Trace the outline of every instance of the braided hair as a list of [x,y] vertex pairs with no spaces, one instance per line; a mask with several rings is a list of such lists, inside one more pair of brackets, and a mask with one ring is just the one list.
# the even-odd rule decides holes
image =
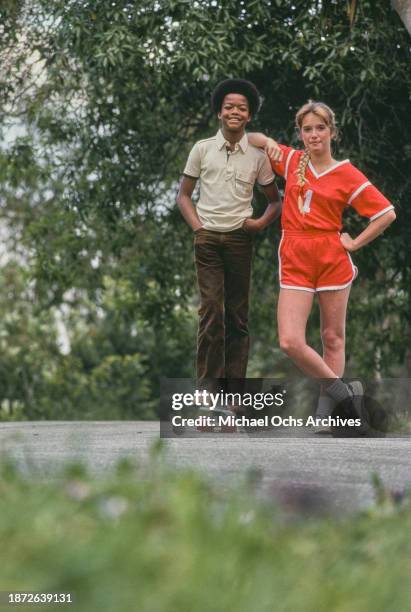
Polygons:
[[307,181],[305,174],[308,163],[310,159],[310,154],[308,150],[305,150],[303,154],[300,158],[296,172],[298,178],[297,183],[299,187],[298,200],[298,207],[301,214],[305,215],[303,208],[304,205],[303,200],[303,190],[304,186]]
[[[336,137],[337,131],[335,115],[331,108],[322,102],[316,102],[311,100],[301,107],[296,114],[295,121],[297,129],[301,130],[303,121],[305,116],[310,113],[314,113],[324,120],[327,126],[330,128],[332,136]],[[297,184],[299,188],[298,201],[298,207],[301,214],[305,215],[303,208],[304,204],[303,200],[304,190],[304,186],[307,181],[305,174],[307,166],[310,160],[310,154],[308,150],[305,150],[299,161],[296,173],[298,179]]]

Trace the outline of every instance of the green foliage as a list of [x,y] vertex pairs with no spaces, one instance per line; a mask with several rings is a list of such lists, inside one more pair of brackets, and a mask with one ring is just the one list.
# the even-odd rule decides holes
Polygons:
[[[162,0],[85,3],[79,0],[37,0],[33,2],[8,1],[0,10],[3,30],[0,42],[0,121],[4,139],[0,154],[0,216],[10,249],[21,257],[33,291],[33,313],[68,312],[71,353],[68,357],[50,350],[51,373],[68,361],[74,397],[91,397],[91,389],[115,379],[118,366],[128,381],[134,376],[143,381],[138,391],[117,390],[102,414],[115,414],[115,402],[125,403],[123,414],[147,414],[157,394],[159,375],[192,376],[195,341],[195,290],[191,234],[176,212],[174,202],[178,178],[192,142],[217,130],[208,105],[211,88],[221,77],[240,76],[254,80],[265,98],[263,109],[250,127],[266,131],[284,142],[297,143],[292,121],[296,109],[309,98],[321,98],[335,109],[342,134],[336,155],[353,159],[396,205],[399,220],[382,239],[355,255],[362,279],[353,289],[348,331],[351,370],[365,375],[398,373],[404,356],[411,321],[409,236],[411,225],[407,196],[410,185],[409,106],[410,84],[408,33],[390,4],[363,0],[348,12],[346,2],[267,0],[257,2]],[[287,363],[278,359],[275,315],[277,226],[258,237],[253,294],[252,331],[255,349],[249,371],[258,376],[287,371]],[[51,412],[51,396],[36,390],[35,397],[47,406],[42,414]],[[349,217],[346,225],[354,234],[364,225]],[[110,304],[108,278],[116,286],[114,302]],[[68,401],[66,416],[75,413],[75,400]],[[83,355],[89,351],[94,356],[89,366]],[[17,367],[11,360],[3,366],[7,371]],[[85,414],[97,414],[94,402]],[[75,330],[80,320],[83,331],[79,337]],[[43,358],[31,351],[37,365]],[[64,385],[61,373],[55,380]]]
[[10,462],[3,461],[0,482],[0,535],[6,563],[2,564],[0,582],[2,591],[20,590],[71,592],[75,598],[75,608],[81,612],[132,610],[138,605],[139,610],[198,612],[237,610],[241,612],[278,610],[312,612],[338,610],[404,610],[408,608],[409,539],[403,536],[411,527],[410,502],[385,489],[376,476],[375,483],[378,504],[365,513],[337,521],[322,517],[307,517],[303,511],[287,521],[281,507],[276,500],[256,501],[250,484],[237,485],[228,493],[220,486],[210,485],[193,472],[171,473],[162,466],[162,455],[157,453],[150,464],[137,470],[123,460],[115,474],[106,474],[100,480],[92,480],[78,464],[67,468],[64,475],[52,483],[39,482],[37,478],[24,479]]
[[0,278],[0,384],[0,399],[2,408],[9,417],[35,417],[34,398],[42,395],[44,388],[44,377],[55,368],[55,361],[59,355],[56,343],[56,330],[51,311],[37,312],[33,302],[33,290],[26,271],[11,260],[1,269]]

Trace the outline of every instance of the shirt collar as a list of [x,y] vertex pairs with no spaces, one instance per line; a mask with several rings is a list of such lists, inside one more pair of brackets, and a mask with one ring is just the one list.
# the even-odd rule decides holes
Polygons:
[[[225,139],[223,134],[221,130],[220,129],[217,133],[216,139],[216,143],[219,150],[220,150],[227,144],[229,144]],[[248,138],[246,133],[245,132],[243,136],[241,139],[238,143],[239,147],[242,151],[244,153],[245,153],[248,147]]]

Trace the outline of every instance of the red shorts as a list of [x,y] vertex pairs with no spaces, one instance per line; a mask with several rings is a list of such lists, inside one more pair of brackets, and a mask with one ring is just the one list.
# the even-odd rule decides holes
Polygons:
[[279,276],[281,288],[303,290],[311,292],[342,289],[348,287],[357,275],[357,269],[354,265],[349,254],[342,245],[337,231],[310,230],[304,231],[292,231],[284,230],[279,247]]

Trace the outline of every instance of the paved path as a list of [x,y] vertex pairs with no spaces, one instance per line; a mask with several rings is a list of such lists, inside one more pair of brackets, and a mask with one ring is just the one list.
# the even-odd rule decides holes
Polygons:
[[[341,513],[366,507],[373,502],[372,474],[377,473],[388,488],[398,491],[411,486],[411,439],[403,438],[367,439],[337,439],[308,436],[301,438],[282,437],[272,438],[267,437],[255,438],[228,434],[218,435],[203,435],[199,438],[165,440],[167,464],[177,467],[199,468],[210,477],[227,485],[242,477],[251,468],[260,471],[261,481],[258,490],[262,495],[277,497],[286,508],[297,511],[312,508],[314,512],[322,509],[335,513]],[[128,456],[141,462],[147,460],[150,447],[159,437],[159,424],[155,422],[116,422],[34,422],[0,423],[0,451],[17,459],[22,466],[43,477],[52,477],[66,461],[81,460],[87,464],[91,472],[97,476],[111,469],[121,457]]]

